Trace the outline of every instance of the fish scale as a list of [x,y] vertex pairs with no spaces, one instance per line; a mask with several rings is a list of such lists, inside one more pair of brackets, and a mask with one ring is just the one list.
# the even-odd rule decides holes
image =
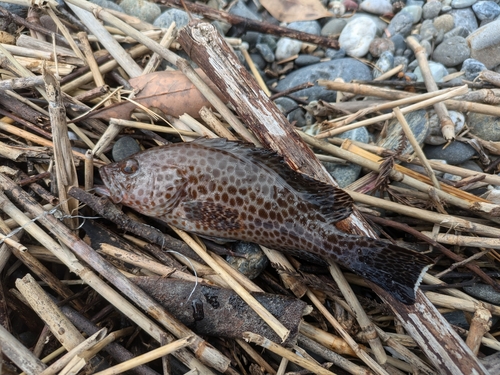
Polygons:
[[252,242],[300,256],[311,254],[326,260],[330,258],[383,288],[400,301],[407,304],[414,303],[416,289],[424,273],[433,262],[426,256],[381,240],[347,234],[338,230],[333,224],[351,215],[353,201],[345,191],[291,170],[275,153],[262,149],[256,149],[244,144],[223,139],[200,139],[192,142],[172,144],[149,149],[116,163],[101,167],[100,171],[105,187],[98,188],[99,192],[108,196],[116,203],[121,203],[134,209],[145,215],[157,218],[177,228],[208,238],[220,240],[239,240]]

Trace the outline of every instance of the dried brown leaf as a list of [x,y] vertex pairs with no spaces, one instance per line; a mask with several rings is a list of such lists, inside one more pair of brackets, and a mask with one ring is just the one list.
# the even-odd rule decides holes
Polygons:
[[[160,71],[130,79],[129,82],[136,92],[134,102],[126,101],[110,106],[95,112],[90,117],[108,120],[110,118],[129,119],[131,112],[137,108],[135,102],[155,112],[177,117],[185,113],[195,118],[199,118],[199,111],[203,106],[212,107],[206,99],[201,93],[183,73],[179,71]],[[201,77],[215,92],[220,98],[224,100],[223,96],[220,92],[208,79],[202,72],[197,70]]]
[[326,9],[319,0],[261,0],[260,3],[273,17],[283,22],[289,22],[311,20],[318,19],[324,17],[331,17],[334,15]]

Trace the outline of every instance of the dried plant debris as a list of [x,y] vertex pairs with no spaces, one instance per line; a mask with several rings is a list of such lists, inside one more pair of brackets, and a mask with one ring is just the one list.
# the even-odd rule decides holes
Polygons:
[[[465,40],[451,25],[460,12],[447,12],[439,2],[428,2],[421,9],[434,28],[416,18],[416,5],[346,1],[208,2],[165,0],[137,4],[133,1],[91,3],[83,0],[59,2],[3,2],[0,7],[0,251],[0,346],[4,373],[49,374],[66,373],[213,374],[341,373],[358,374],[498,374],[500,295],[500,228],[500,147],[498,71],[494,47],[486,56],[477,43],[483,34],[496,32],[499,21],[489,20],[492,6],[479,2],[466,9],[484,25],[466,24],[472,32]],[[374,15],[388,21],[379,25]]]

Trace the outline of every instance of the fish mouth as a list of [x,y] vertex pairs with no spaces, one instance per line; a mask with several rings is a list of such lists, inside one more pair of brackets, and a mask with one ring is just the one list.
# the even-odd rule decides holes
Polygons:
[[95,192],[102,196],[111,197],[111,193],[109,189],[104,185],[94,185],[94,188]]

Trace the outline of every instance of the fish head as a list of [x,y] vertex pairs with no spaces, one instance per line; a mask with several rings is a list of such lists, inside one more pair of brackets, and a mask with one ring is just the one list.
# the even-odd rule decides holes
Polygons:
[[99,171],[105,187],[96,189],[100,193],[107,196],[115,203],[119,203],[132,208],[148,216],[160,216],[169,212],[182,194],[182,190],[185,179],[180,168],[167,162],[169,160],[162,160],[162,149],[151,149],[133,155],[120,161],[101,167]]

